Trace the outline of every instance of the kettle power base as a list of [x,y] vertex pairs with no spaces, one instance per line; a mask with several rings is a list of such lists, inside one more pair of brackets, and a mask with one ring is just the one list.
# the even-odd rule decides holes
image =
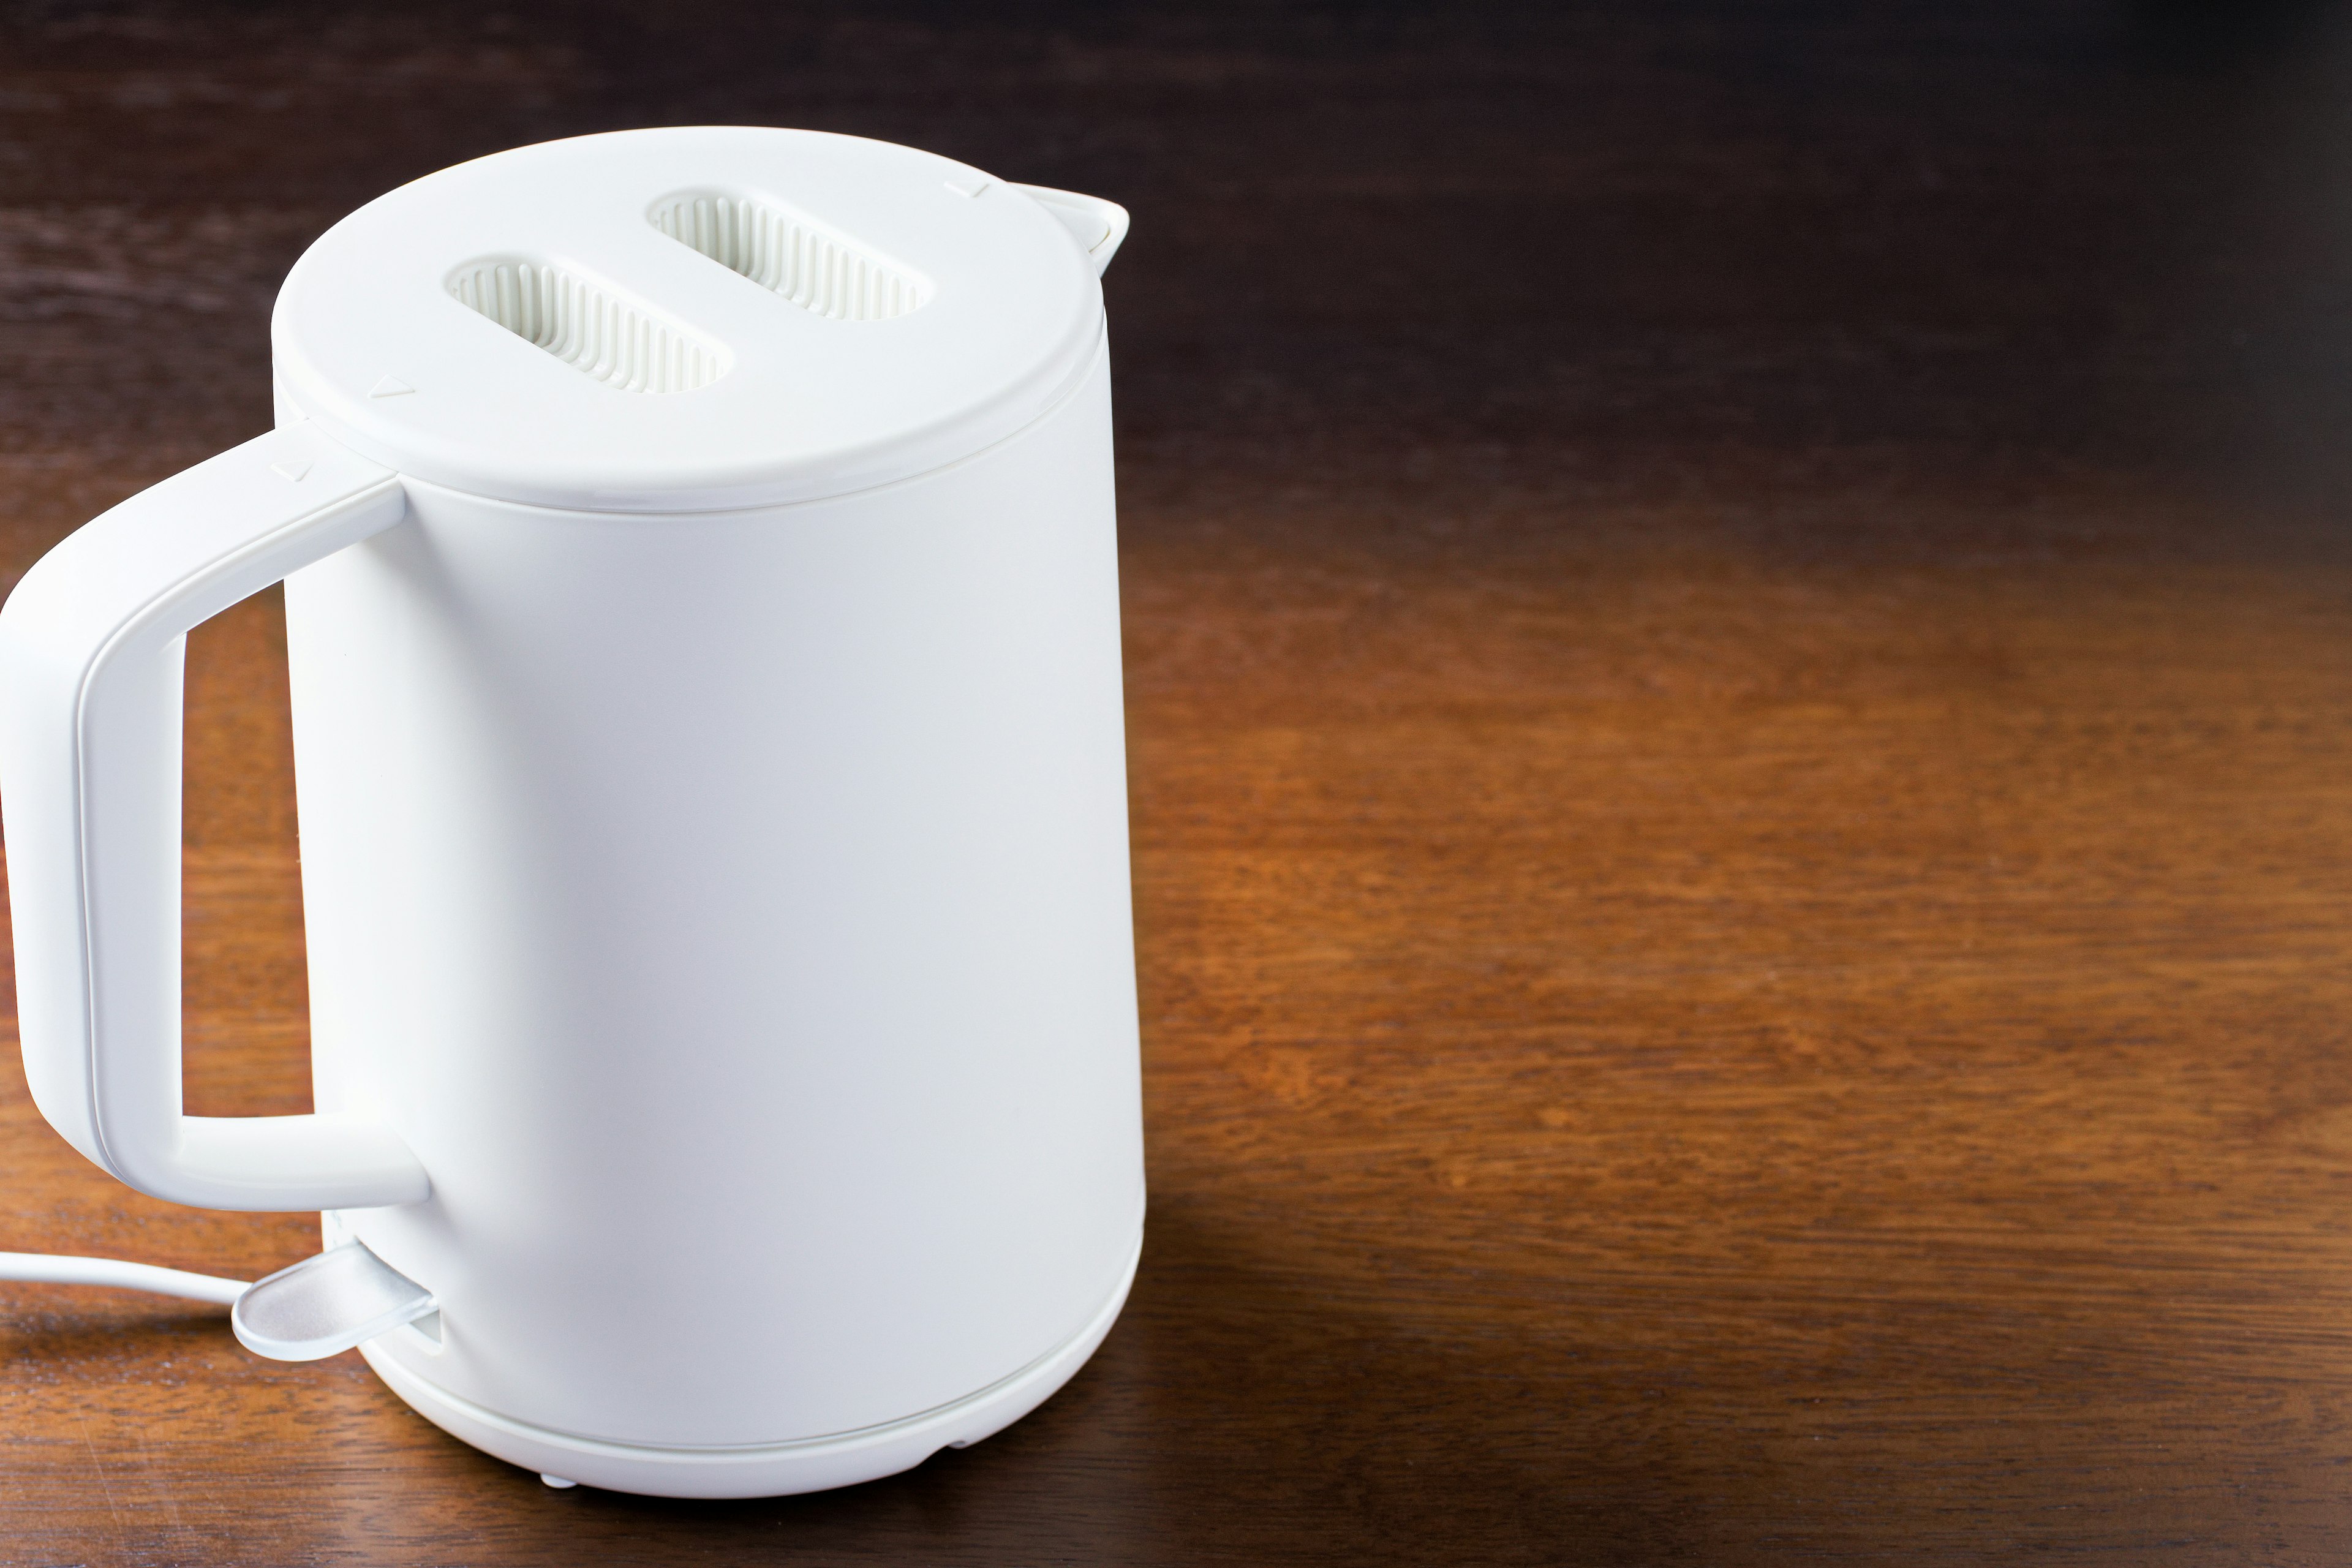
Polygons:
[[671,1498],[719,1500],[782,1496],[828,1489],[887,1477],[915,1468],[943,1447],[968,1446],[992,1435],[1038,1406],[1070,1379],[1104,1341],[1128,1297],[1140,1256],[1140,1235],[1118,1283],[1099,1310],[1070,1338],[1027,1366],[960,1400],[898,1421],[824,1437],[760,1446],[691,1448],[643,1446],[583,1437],[520,1422],[448,1394],[411,1373],[369,1342],[358,1347],[368,1363],[393,1392],[434,1425],[479,1450],[542,1476],[621,1492]]

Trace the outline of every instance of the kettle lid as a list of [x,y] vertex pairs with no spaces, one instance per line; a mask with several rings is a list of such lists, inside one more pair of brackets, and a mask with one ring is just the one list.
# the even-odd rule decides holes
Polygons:
[[452,167],[390,192],[333,226],[297,261],[276,302],[271,340],[282,398],[357,451],[423,480],[524,504],[622,512],[717,510],[835,496],[932,470],[1014,433],[1058,401],[1091,366],[1104,331],[1097,270],[1066,217],[1021,190],[950,159],[873,140],[796,130],[703,126],[614,132],[528,146]]

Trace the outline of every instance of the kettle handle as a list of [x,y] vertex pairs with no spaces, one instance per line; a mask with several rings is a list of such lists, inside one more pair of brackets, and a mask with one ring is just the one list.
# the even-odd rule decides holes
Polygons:
[[181,1110],[181,754],[184,633],[302,566],[400,522],[407,508],[399,476],[301,425],[263,436],[166,479],[91,521],[36,563],[0,608],[0,805],[16,947],[21,1043],[27,1081],[44,1115],[81,1152],[131,1186],[165,1201],[233,1210],[309,1210],[418,1202],[432,1190],[423,1165],[390,1126],[345,1113],[239,1118],[185,1117]]

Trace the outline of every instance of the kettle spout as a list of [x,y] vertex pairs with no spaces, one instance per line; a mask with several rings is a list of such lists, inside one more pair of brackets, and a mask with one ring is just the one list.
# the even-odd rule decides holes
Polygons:
[[1100,198],[1039,186],[1024,184],[1016,186],[1063,223],[1089,258],[1096,274],[1100,277],[1127,234],[1130,217],[1124,206]]

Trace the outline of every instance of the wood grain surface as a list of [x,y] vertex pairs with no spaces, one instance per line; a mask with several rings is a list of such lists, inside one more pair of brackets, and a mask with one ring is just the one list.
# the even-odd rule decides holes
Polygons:
[[[501,146],[627,124],[751,121],[872,133],[1129,205],[1135,230],[1108,280],[1117,351],[1135,850],[1152,1198],[1143,1269],[1121,1325],[1065,1393],[988,1444],[842,1494],[714,1506],[551,1490],[429,1428],[350,1357],[290,1366],[246,1356],[214,1310],[80,1289],[0,1289],[0,1563],[2336,1563],[2352,1545],[2352,17],[2295,4],[1427,5],[294,6],[8,2],[0,7],[0,564],[7,579],[102,506],[268,424],[266,314],[283,269],[327,223],[394,184]],[[192,639],[188,732],[188,1100],[205,1114],[307,1108],[305,996],[278,605],[265,595]],[[310,1220],[171,1209],[100,1176],[39,1121],[10,1051],[0,1068],[0,1247],[92,1251],[215,1271],[267,1271],[315,1247]]]

